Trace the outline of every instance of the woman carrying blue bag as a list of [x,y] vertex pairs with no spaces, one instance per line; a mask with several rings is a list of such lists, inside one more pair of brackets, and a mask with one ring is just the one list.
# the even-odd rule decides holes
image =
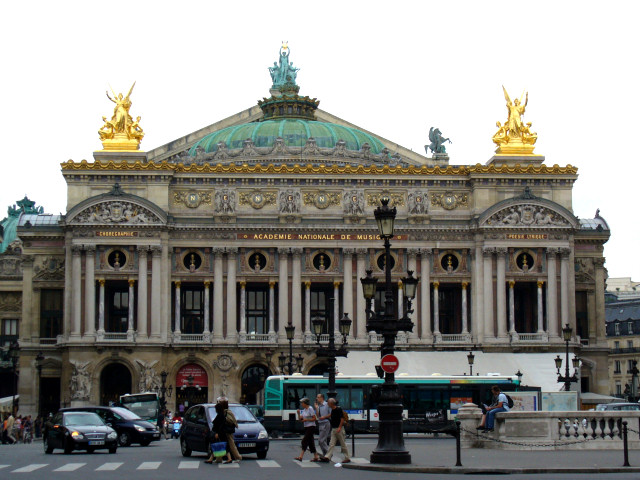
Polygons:
[[[231,456],[227,449],[227,442],[223,440],[227,438],[225,430],[225,410],[223,404],[219,403],[215,405],[216,416],[212,423],[211,442],[212,440],[211,448],[212,452],[210,457],[204,462],[210,464],[215,460],[216,464],[222,462],[227,464],[232,462]],[[223,462],[223,457],[227,458]]]

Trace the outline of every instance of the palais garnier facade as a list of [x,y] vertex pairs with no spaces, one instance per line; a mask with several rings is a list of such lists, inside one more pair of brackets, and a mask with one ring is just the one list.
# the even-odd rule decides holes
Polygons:
[[[494,137],[498,153],[473,165],[450,165],[439,131],[431,129],[432,156],[423,156],[322,110],[317,99],[300,95],[296,70],[284,45],[271,72],[271,95],[250,108],[144,153],[138,147],[144,134],[131,101],[135,93],[113,95],[114,113],[99,132],[104,149],[94,152],[92,161],[67,161],[60,166],[67,185],[68,211],[63,215],[48,215],[27,197],[11,207],[4,221],[0,262],[0,314],[3,346],[19,342],[18,389],[21,413],[47,412],[64,405],[102,404],[117,399],[120,394],[157,389],[163,372],[174,393],[167,403],[172,410],[187,401],[211,401],[223,393],[234,401],[261,403],[265,377],[280,373],[278,357],[290,350],[284,326],[294,325],[293,352],[295,368],[303,373],[320,374],[327,370],[326,359],[316,357],[312,320],[349,315],[353,322],[348,339],[349,356],[337,363],[342,374],[373,374],[382,337],[366,330],[366,302],[359,282],[370,269],[380,280],[374,308],[379,311],[384,297],[384,251],[372,212],[385,196],[398,211],[391,249],[393,290],[399,316],[405,312],[402,279],[410,269],[420,280],[411,315],[415,329],[397,336],[401,374],[462,374],[467,371],[467,352],[476,353],[475,373],[524,374],[522,383],[557,391],[554,357],[565,350],[561,330],[567,323],[574,329],[569,348],[582,359],[576,389],[608,394],[604,302],[605,277],[603,246],[611,234],[604,218],[578,219],[572,212],[572,188],[578,177],[576,166],[545,166],[543,156],[532,153],[535,136],[521,118],[525,108],[507,99],[509,118]],[[4,368],[1,396],[11,396],[11,371]]]

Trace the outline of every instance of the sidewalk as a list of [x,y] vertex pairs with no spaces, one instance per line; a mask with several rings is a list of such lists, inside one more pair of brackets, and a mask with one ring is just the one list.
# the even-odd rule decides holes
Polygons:
[[[456,446],[454,438],[426,438],[419,441],[413,440],[405,442],[405,446],[411,454],[412,464],[406,465],[355,463],[343,464],[342,468],[378,471],[422,473],[455,474],[476,473],[517,474],[566,473],[615,473],[640,472],[640,450],[629,450],[629,467],[623,467],[624,459],[623,450],[559,450],[555,451],[535,450],[461,449],[461,467],[456,467]],[[368,449],[361,447],[356,449],[356,457],[368,459],[373,446]]]

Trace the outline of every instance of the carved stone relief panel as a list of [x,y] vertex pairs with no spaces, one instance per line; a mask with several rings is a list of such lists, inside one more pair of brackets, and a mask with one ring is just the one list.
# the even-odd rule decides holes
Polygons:
[[211,192],[203,191],[196,191],[190,190],[188,191],[178,191],[174,192],[173,201],[175,205],[183,204],[187,207],[192,209],[197,208],[202,204],[207,205],[211,205]]
[[20,313],[22,309],[21,292],[0,292],[0,312],[7,313]]
[[64,280],[65,264],[64,257],[45,256],[47,257],[40,257],[34,267],[34,280],[43,281],[47,281]]
[[546,207],[530,204],[517,205],[506,208],[492,215],[486,222],[487,225],[498,226],[571,226],[561,215]]
[[119,225],[142,224],[162,224],[161,219],[155,214],[146,208],[128,201],[108,201],[89,207],[71,219],[71,223],[98,224],[114,224]]
[[265,206],[276,206],[276,192],[274,191],[257,190],[249,192],[239,192],[239,206],[249,205],[255,209],[261,209]]
[[303,194],[303,201],[304,205],[313,205],[319,209],[325,209],[331,206],[336,206],[340,205],[342,197],[340,193],[323,191],[312,192],[308,192]]

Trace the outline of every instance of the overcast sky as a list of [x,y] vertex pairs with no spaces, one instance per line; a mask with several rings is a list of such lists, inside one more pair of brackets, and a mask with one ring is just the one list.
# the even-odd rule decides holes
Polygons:
[[66,191],[59,164],[69,159],[93,161],[93,151],[102,148],[97,134],[103,116],[112,116],[113,106],[104,93],[111,85],[116,92],[127,91],[136,80],[131,115],[142,116],[141,125],[146,133],[141,149],[149,150],[252,106],[269,93],[270,77],[267,68],[277,60],[281,41],[288,40],[301,94],[319,98],[321,109],[423,154],[429,127],[436,126],[454,142],[447,146],[451,164],[485,163],[494,153],[495,122],[507,120],[502,84],[513,98],[528,90],[529,102],[524,118],[539,136],[535,152],[546,157],[545,164],[574,165],[580,168],[572,202],[575,215],[591,219],[599,207],[613,234],[605,249],[609,275],[640,278],[638,202],[639,62],[639,2],[541,1],[532,2],[464,1],[337,1],[295,2],[89,1],[3,2],[0,7],[1,87],[0,133],[2,142],[2,182],[0,190],[0,219],[7,207],[26,194],[50,213],[66,212]]

